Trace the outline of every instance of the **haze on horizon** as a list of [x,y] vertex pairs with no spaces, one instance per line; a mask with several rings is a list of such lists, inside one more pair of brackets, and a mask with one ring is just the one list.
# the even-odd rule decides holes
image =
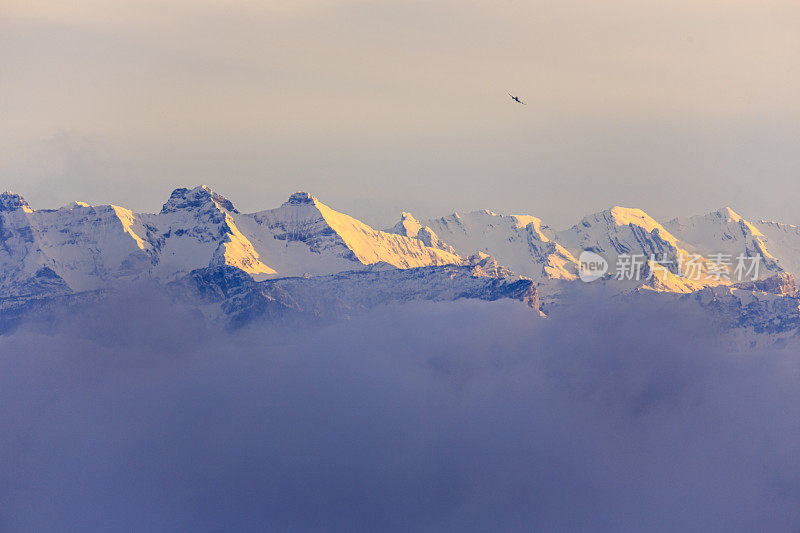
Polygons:
[[[22,193],[35,208],[56,207],[74,200],[121,203],[137,211],[157,211],[174,187],[209,184],[246,212],[277,206],[298,188],[309,191],[331,206],[383,228],[393,223],[404,209],[422,218],[475,209],[532,214],[559,228],[575,223],[581,216],[616,204],[642,208],[656,218],[703,213],[728,204],[748,218],[770,218],[800,224],[796,206],[800,165],[800,76],[800,4],[792,1],[595,1],[315,0],[194,0],[133,1],[113,0],[8,0],[0,6],[0,187]],[[528,106],[512,103],[506,93],[519,94]]]

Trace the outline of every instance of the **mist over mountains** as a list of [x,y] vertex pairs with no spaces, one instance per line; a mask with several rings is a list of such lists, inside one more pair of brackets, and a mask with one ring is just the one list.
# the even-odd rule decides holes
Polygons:
[[0,523],[5,531],[126,529],[154,531],[207,529],[333,531],[372,530],[396,531],[577,530],[609,531],[748,530],[792,531],[799,524],[800,472],[796,459],[800,397],[796,343],[784,347],[733,349],[728,337],[699,305],[678,309],[665,302],[643,301],[608,308],[606,298],[580,298],[584,304],[545,320],[532,320],[530,310],[511,301],[421,302],[383,306],[349,319],[320,323],[286,320],[226,332],[204,327],[189,307],[173,306],[165,294],[154,292],[113,296],[98,305],[60,320],[57,332],[28,324],[0,338],[0,440],[3,444]]

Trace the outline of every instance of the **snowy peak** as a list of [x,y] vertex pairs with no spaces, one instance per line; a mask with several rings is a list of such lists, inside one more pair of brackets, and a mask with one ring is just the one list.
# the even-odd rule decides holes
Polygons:
[[416,238],[419,232],[423,227],[421,223],[410,213],[406,212],[402,212],[400,221],[392,228],[389,231],[396,234],[414,238]]
[[[747,236],[764,237],[761,231],[753,224],[746,220],[728,206],[707,214],[685,218],[675,218],[666,224],[678,237],[689,242],[693,239],[701,241],[711,239],[734,240]],[[705,244],[703,241],[696,244]]]
[[489,210],[481,210],[468,213],[464,218],[469,223],[487,224],[492,226],[499,225],[520,230],[525,229],[534,233],[537,239],[543,242],[547,242],[551,240],[551,236],[546,235],[547,226],[543,224],[542,220],[536,217],[528,215],[502,215]]
[[8,191],[7,191],[0,194],[0,212],[8,212],[20,209],[29,212],[33,212],[29,205],[21,195]]
[[280,207],[255,213],[251,215],[235,215],[236,223],[261,255],[282,275],[325,275],[382,263],[398,268],[455,264],[465,264],[464,259],[447,250],[428,245],[417,239],[376,230],[361,221],[333,209],[306,192],[293,193]]
[[654,228],[660,226],[655,220],[642,210],[637,208],[630,208],[619,206],[615,206],[602,212],[603,215],[607,215],[619,225],[628,225],[632,224],[641,226],[647,228],[649,232]]
[[212,206],[218,209],[225,210],[234,213],[238,213],[231,201],[204,185],[200,185],[192,189],[184,188],[175,189],[171,194],[169,200],[162,206],[161,214],[173,212],[180,210],[201,209],[208,208]]
[[559,232],[557,238],[570,251],[589,250],[602,254],[607,253],[615,255],[624,254],[666,254],[673,255],[678,247],[678,240],[660,224],[640,209],[616,207],[584,217],[580,223],[565,231]]
[[738,222],[744,219],[729,206],[725,206],[712,213],[720,218],[732,220]]
[[150,273],[157,278],[172,279],[195,269],[211,265],[228,265],[237,267],[252,275],[272,275],[277,271],[262,262],[260,256],[250,241],[238,228],[236,218],[239,214],[231,201],[206,186],[202,185],[192,189],[180,188],[174,190],[158,215],[141,215],[143,225],[154,250],[154,268]]
[[308,193],[303,191],[299,191],[292,194],[288,199],[283,205],[296,205],[315,204],[317,201],[317,199]]
[[485,253],[479,252],[467,258],[472,269],[473,275],[477,277],[508,277],[514,275],[511,271],[498,263],[496,259]]
[[758,231],[755,227],[736,212],[729,206],[724,206],[726,207],[721,208],[714,212],[710,213],[705,216],[715,216],[722,220],[729,222],[742,223],[751,228],[756,234]]
[[422,224],[408,212],[402,212],[400,221],[392,228],[386,232],[420,240],[427,246],[440,249],[455,254],[457,253],[453,247],[440,240],[437,234],[429,227]]
[[725,207],[704,215],[674,219],[665,224],[681,241],[683,246],[692,251],[707,255],[724,253],[735,257],[741,255],[749,257],[761,256],[764,269],[768,272],[775,272],[788,265],[779,265],[777,258],[773,255],[769,241],[761,230],[728,207]]
[[463,264],[463,259],[455,254],[431,247],[416,239],[379,231],[352,217],[336,211],[312,197],[313,205],[319,213],[323,222],[347,247],[359,262],[367,265],[384,262],[399,268],[453,264]]
[[708,216],[715,215],[728,226],[737,226],[741,230],[743,234],[763,238],[764,236],[762,232],[753,224],[742,217],[729,207],[725,207]]
[[[58,277],[69,289],[78,291],[94,289],[113,281],[137,275],[145,270],[150,263],[149,244],[140,236],[135,215],[128,210],[115,206],[92,206],[76,202],[56,210],[31,210],[25,205],[12,211],[0,211],[0,226],[3,230],[0,236],[0,262],[4,275],[0,283],[5,295],[19,287],[31,286],[44,287],[39,281]],[[52,272],[54,276],[42,276],[42,272]],[[46,285],[53,287],[49,280]]]
[[677,239],[663,226],[644,211],[637,208],[628,208],[619,206],[615,206],[607,210],[586,217],[582,220],[581,224],[586,227],[597,225],[604,225],[612,231],[619,231],[619,227],[640,228],[646,232],[651,234],[655,233],[663,240],[675,246],[677,245]]
[[549,229],[539,218],[528,215],[508,215],[498,214],[489,210],[477,210],[462,215],[456,212],[448,216],[421,222],[445,234],[451,234],[460,231],[466,233],[472,232],[479,228],[502,228],[508,230],[518,230],[529,229],[535,234],[537,239],[546,242],[551,239],[546,233]]
[[[707,274],[711,271],[709,262],[703,257],[693,258],[672,233],[641,209],[616,206],[583,218],[579,224],[557,234],[557,240],[576,256],[585,251],[597,253],[607,261],[612,275],[621,275],[625,283],[642,284],[641,289],[683,293],[696,290],[705,286],[730,283],[721,276],[717,278]],[[645,261],[644,265],[631,276],[627,276],[623,265],[633,262],[636,257]],[[682,268],[690,259],[698,265],[689,276],[685,276]]]
[[[457,213],[444,217],[424,221],[419,224],[446,243],[462,256],[471,256],[477,253],[487,254],[496,258],[499,263],[519,274],[538,280],[545,279],[557,279],[572,280],[576,278],[577,260],[566,250],[553,240],[554,234],[539,218],[527,215],[501,215],[488,210],[482,210],[461,215]],[[396,232],[414,227],[412,222],[404,219],[392,230]],[[424,233],[420,230],[418,238]]]

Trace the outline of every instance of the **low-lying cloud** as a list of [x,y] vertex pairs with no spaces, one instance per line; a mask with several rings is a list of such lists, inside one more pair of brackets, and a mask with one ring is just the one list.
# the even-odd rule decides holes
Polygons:
[[800,387],[797,349],[736,351],[703,315],[644,302],[620,308],[590,302],[543,321],[517,302],[421,304],[382,308],[348,321],[319,324],[282,324],[221,333],[188,311],[168,307],[154,296],[101,304],[60,323],[55,334],[28,327],[0,340],[0,529],[5,531],[98,530],[486,531],[535,530],[649,531],[702,530],[792,530],[800,526]]

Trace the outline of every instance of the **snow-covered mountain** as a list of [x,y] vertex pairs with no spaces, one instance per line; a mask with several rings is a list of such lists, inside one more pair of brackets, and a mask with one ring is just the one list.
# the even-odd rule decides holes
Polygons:
[[726,283],[707,275],[708,267],[705,257],[697,259],[703,267],[696,279],[681,275],[681,265],[688,261],[690,254],[666,228],[640,209],[615,206],[610,209],[584,217],[581,222],[568,229],[557,233],[557,239],[578,255],[581,251],[586,250],[599,254],[607,260],[612,267],[622,265],[621,256],[639,256],[645,258],[644,270],[658,270],[657,274],[650,277],[648,284],[652,289],[672,292],[687,293],[701,288]]
[[693,299],[724,321],[728,327],[748,328],[757,333],[782,333],[800,328],[800,299],[794,277],[787,273],[779,273],[769,278],[755,282],[737,284],[730,286],[708,287],[683,297]]
[[47,279],[51,288],[60,285],[66,292],[95,289],[121,278],[133,276],[146,269],[150,263],[150,244],[136,234],[136,216],[128,210],[115,206],[90,206],[80,202],[55,210],[34,210],[18,195],[4,192],[0,197],[0,266],[2,273],[0,289],[5,297],[38,292],[36,279]]
[[[13,322],[30,312],[45,309],[48,302],[83,302],[123,284],[145,280],[187,288],[186,279],[197,279],[201,272],[222,272],[232,284],[248,278],[259,289],[249,292],[246,301],[273,301],[281,309],[326,316],[347,309],[365,309],[377,303],[421,300],[517,298],[538,309],[537,290],[532,282],[515,275],[485,255],[466,258],[411,237],[375,230],[365,223],[334,210],[305,192],[295,193],[280,207],[251,214],[240,213],[231,201],[205,186],[175,189],[159,213],[135,213],[118,206],[90,206],[79,202],[56,210],[33,210],[21,196],[11,193],[0,194],[0,290],[0,315]],[[242,317],[241,299],[219,306],[224,315]]]
[[455,265],[420,267],[407,269],[389,268],[382,264],[355,271],[348,271],[326,276],[277,278],[257,282],[241,270],[228,266],[199,269],[184,278],[170,283],[169,288],[182,301],[197,304],[212,318],[223,316],[234,326],[245,324],[262,317],[275,318],[298,314],[321,318],[344,317],[381,305],[417,301],[441,302],[462,299],[476,299],[490,301],[505,299],[518,300],[537,312],[539,308],[538,296],[533,280],[486,271],[478,260],[469,265]]
[[419,222],[408,213],[403,213],[401,220],[390,231],[400,234],[418,238],[429,245],[448,250],[454,250],[463,256],[481,252],[488,254],[517,273],[536,280],[549,279],[575,280],[577,276],[578,261],[569,251],[553,240],[554,234],[539,218],[525,215],[501,215],[485,210],[461,215],[457,213],[444,217]]
[[[680,265],[687,261],[690,253],[666,228],[640,209],[614,207],[585,217],[578,224],[561,231],[555,231],[536,217],[528,215],[500,215],[490,211],[478,211],[462,215],[457,213],[436,219],[418,221],[407,213],[403,213],[401,220],[389,231],[418,238],[429,245],[448,250],[453,250],[463,256],[478,252],[491,254],[502,264],[521,274],[536,280],[547,293],[553,292],[564,286],[563,282],[577,280],[580,254],[585,250],[600,254],[610,265],[612,275],[621,255],[639,255],[645,259],[642,269],[642,282],[654,290],[684,293],[719,284],[727,284],[724,280],[711,279],[705,272],[708,262],[703,256],[696,261],[706,267],[697,280],[679,276]],[[632,289],[642,283],[619,283],[620,288]],[[647,276],[648,269],[657,275]]]
[[265,275],[276,274],[275,270],[264,263],[252,244],[240,231],[235,218],[239,213],[230,201],[207,187],[203,186],[192,189],[175,189],[158,215],[141,214],[137,217],[141,222],[152,253],[152,266],[147,273],[161,279],[171,279],[176,276],[207,265],[228,265],[236,267],[251,275]]
[[[279,207],[253,213],[240,213],[230,200],[205,186],[175,189],[158,213],[135,213],[118,205],[92,206],[79,202],[57,209],[33,209],[20,195],[8,192],[0,194],[0,316],[20,318],[32,309],[44,309],[48,302],[84,301],[119,285],[144,280],[171,287],[177,298],[204,302],[230,318],[290,311],[322,316],[348,313],[389,301],[516,298],[537,309],[541,297],[546,313],[566,287],[581,287],[579,258],[586,250],[600,255],[611,265],[602,282],[624,293],[642,291],[689,295],[713,311],[739,317],[733,321],[770,331],[770,324],[795,324],[798,299],[792,276],[800,274],[800,228],[773,222],[748,222],[728,207],[706,215],[660,223],[639,209],[616,207],[587,216],[569,228],[557,232],[534,215],[503,215],[486,210],[419,221],[406,212],[395,226],[383,232],[335,210],[304,191],[293,194]],[[759,280],[749,285],[711,275],[711,264],[706,258],[714,254],[762,258]],[[616,281],[614,265],[629,254],[656,259],[644,262],[644,279]],[[694,280],[684,276],[680,265],[698,253],[702,274]]]
[[263,211],[249,215],[237,215],[236,220],[255,248],[263,257],[267,257],[280,275],[301,275],[305,273],[316,275],[330,274],[362,266],[385,263],[401,268],[455,264],[465,264],[465,260],[449,251],[429,246],[417,239],[376,230],[361,221],[332,209],[307,193],[299,192],[294,194],[279,208]]
[[3,273],[0,286],[6,296],[33,293],[38,279],[52,279],[72,291],[92,290],[109,286],[118,280],[147,278],[170,281],[199,268],[226,265],[236,267],[260,279],[271,276],[320,275],[355,269],[378,263],[386,263],[399,268],[454,264],[466,264],[466,260],[450,252],[425,245],[418,240],[375,230],[362,222],[333,210],[306,193],[295,193],[279,208],[252,214],[241,214],[229,200],[204,185],[193,189],[176,189],[158,214],[136,213],[116,205],[94,206],[78,203],[55,210],[33,210],[21,196],[11,193],[0,194],[0,265]]
[[[766,236],[753,224],[749,222],[735,212],[729,206],[705,215],[686,218],[677,218],[667,222],[666,227],[694,252],[707,255],[721,253],[735,257],[741,254],[748,257],[761,256],[761,265],[766,275],[781,271],[778,260],[769,250]],[[793,270],[785,269],[791,272],[795,274]]]
[[800,276],[800,228],[796,225],[785,224],[773,221],[760,220],[753,224],[762,233],[767,247],[771,254],[775,259],[780,269],[784,271],[792,273],[796,277]]
[[557,237],[568,248],[575,250],[587,250],[606,255],[606,259],[614,260],[621,254],[666,255],[673,259],[678,249],[677,239],[660,224],[642,210],[616,206],[610,209],[584,217],[579,223],[566,230],[558,232]]

